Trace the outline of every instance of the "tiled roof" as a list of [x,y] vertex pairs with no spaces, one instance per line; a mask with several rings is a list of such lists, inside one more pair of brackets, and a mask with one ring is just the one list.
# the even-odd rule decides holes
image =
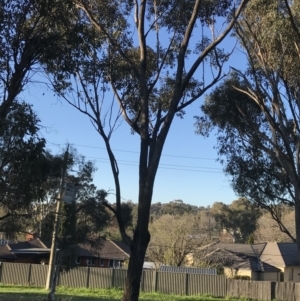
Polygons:
[[84,244],[80,244],[78,247],[78,256],[95,257],[99,257],[103,259],[107,259],[124,260],[129,258],[129,247],[123,243],[111,241],[112,240],[105,240],[102,245],[98,248],[93,248],[89,245]]
[[8,245],[2,245],[4,246],[0,246],[0,260],[4,258],[7,259],[14,259],[17,257],[12,253],[11,253],[8,247],[6,246]]
[[232,251],[224,249],[218,248],[211,252],[206,255],[205,258],[214,262],[220,262],[223,266],[238,269],[244,269],[256,271],[261,271],[258,258],[255,256],[250,256],[240,253],[236,253]]
[[286,266],[297,266],[299,265],[298,254],[297,245],[294,243],[277,243],[278,247]]
[[281,270],[275,267],[264,262],[262,262],[263,267],[263,271],[266,272],[280,272]]
[[40,239],[36,238],[31,240],[22,242],[10,243],[8,244],[8,248],[9,248],[13,251],[15,249],[22,249],[39,248],[47,248]]
[[110,240],[106,240],[104,244],[100,250],[99,251],[99,257],[103,258],[104,259],[112,259],[121,260],[128,259],[130,255],[130,253],[127,246],[124,244],[119,242],[115,242]]
[[236,253],[240,254],[244,254],[248,256],[260,256],[266,244],[266,243],[250,245],[251,244],[231,244],[219,243],[215,245],[215,247],[223,249]]

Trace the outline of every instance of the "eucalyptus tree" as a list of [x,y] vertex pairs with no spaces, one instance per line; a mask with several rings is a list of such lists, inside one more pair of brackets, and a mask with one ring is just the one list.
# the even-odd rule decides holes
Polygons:
[[[248,69],[246,73],[235,69],[235,78],[227,80],[208,97],[203,108],[208,115],[208,119],[202,118],[198,119],[199,131],[205,132],[205,127],[216,126],[220,131],[218,147],[221,155],[225,155],[225,169],[232,177],[233,187],[240,195],[244,195],[269,211],[278,224],[281,230],[297,243],[300,257],[300,141],[300,108],[299,104],[300,90],[299,74],[300,58],[299,46],[300,41],[299,26],[299,1],[263,1],[251,1],[236,26],[235,32],[248,58]],[[288,205],[295,208],[296,238],[284,225],[281,219],[280,204]],[[228,115],[229,111],[236,113]]]
[[268,127],[265,119],[259,107],[253,102],[249,96],[238,90],[246,90],[248,86],[235,74],[228,78],[208,96],[201,110],[206,114],[197,119],[197,132],[203,135],[207,135],[211,129],[216,128],[217,144],[218,153],[220,157],[220,162],[224,164],[224,171],[231,179],[231,185],[236,193],[249,199],[262,209],[266,209],[277,223],[281,231],[288,235],[291,239],[295,241],[295,237],[285,225],[282,219],[284,207],[282,204],[294,207],[294,202],[290,191],[292,191],[292,186],[287,174],[283,172],[282,167],[276,158],[275,153],[265,151],[264,141],[257,132],[259,128],[266,136],[268,133]]
[[225,229],[230,236],[231,236],[233,243],[245,243],[249,238],[255,231],[257,227],[257,222],[260,215],[260,210],[248,200],[244,198],[239,199],[234,201],[229,205],[224,204],[220,202],[215,202],[211,208],[211,215],[215,218],[216,222],[221,230]]
[[[56,92],[73,106],[88,117],[105,143],[115,184],[116,207],[104,202],[116,216],[122,238],[132,248],[128,269],[123,300],[138,300],[143,263],[150,236],[148,228],[151,202],[155,179],[164,145],[173,121],[176,116],[182,117],[186,108],[200,97],[222,78],[223,66],[230,56],[218,47],[231,30],[247,1],[199,1],[174,0],[152,1],[106,1],[100,0],[92,1],[70,0],[78,7],[79,17],[76,22],[82,24],[83,32],[79,37],[85,41],[64,54],[62,69],[60,57],[49,64],[46,60],[44,65],[53,83]],[[140,136],[138,207],[138,217],[132,238],[126,232],[121,211],[121,185],[119,179],[119,167],[110,143],[112,134],[119,124],[120,118],[124,119],[133,133]],[[205,78],[209,71],[210,79]],[[106,92],[112,92],[113,97]]]
[[13,103],[29,82],[33,80],[33,76],[38,70],[38,63],[41,59],[46,57],[50,58],[58,55],[60,49],[66,45],[67,38],[75,29],[70,24],[66,25],[66,19],[62,17],[67,13],[70,13],[69,6],[58,1],[22,0],[1,0],[0,3],[0,123],[4,120],[9,112]]

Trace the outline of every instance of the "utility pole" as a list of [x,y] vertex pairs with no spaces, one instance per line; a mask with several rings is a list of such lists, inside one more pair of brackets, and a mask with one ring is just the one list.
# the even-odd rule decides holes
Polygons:
[[[46,289],[50,291],[49,296],[53,301],[54,299],[54,295],[53,284],[54,276],[55,272],[56,258],[57,245],[56,240],[59,229],[60,219],[61,210],[63,201],[65,186],[65,178],[66,174],[67,164],[69,153],[68,154],[69,146],[70,145],[67,145],[67,149],[64,155],[64,159],[63,164],[61,177],[59,194],[57,199],[55,216],[53,233],[52,237],[52,241],[50,254],[49,263],[48,273],[46,283]],[[50,294],[53,295],[53,296],[50,296]]]

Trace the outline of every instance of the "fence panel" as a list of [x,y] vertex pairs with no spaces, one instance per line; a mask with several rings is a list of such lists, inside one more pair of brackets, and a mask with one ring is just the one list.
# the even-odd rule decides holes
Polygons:
[[294,301],[295,289],[295,283],[289,282],[277,282],[275,288],[275,299],[279,301]]
[[[254,300],[271,300],[275,299],[279,301],[300,301],[300,283],[259,281],[251,281],[227,279],[223,276],[207,275],[149,271],[143,271],[141,282],[141,290],[147,292],[158,291],[166,294],[189,295],[202,295],[207,294],[219,297],[226,297],[224,296],[239,298],[243,297],[250,298]],[[95,268],[79,267],[67,272],[61,273],[58,285],[73,287],[84,287],[97,288],[124,287],[127,270],[121,269],[113,269]],[[48,266],[20,263],[8,263],[4,262],[1,264],[0,283],[9,284],[44,286],[46,281]]]
[[245,293],[240,289],[242,280],[227,279],[227,296],[231,297],[235,297],[237,298],[241,297],[241,293]]
[[295,283],[295,301],[300,301],[300,283]]
[[30,272],[31,266],[30,264],[16,263],[10,263],[2,262],[1,268],[2,272],[1,282],[5,284],[13,284],[24,285],[28,285],[29,283]]
[[32,264],[31,266],[30,285],[41,287],[45,286],[46,284],[46,280],[49,266],[47,265]]
[[162,293],[171,294],[185,295],[186,293],[186,274],[184,273],[176,273],[162,272],[158,272],[157,275],[157,291]]
[[187,294],[190,295],[202,295],[207,294],[218,297],[225,297],[226,295],[226,276],[211,275],[189,274],[188,277],[188,282],[187,280],[188,285]]
[[273,288],[272,282],[266,281],[255,281],[239,280],[227,279],[227,296],[231,297],[240,298],[249,298],[255,300],[272,300],[273,298],[273,291],[272,286]]
[[125,269],[114,269],[113,278],[113,286],[119,288],[124,288],[126,276],[127,274],[127,270]]
[[87,287],[88,281],[89,272],[89,268],[87,267],[77,267],[67,272],[61,272],[60,274],[59,281],[58,285],[62,286],[66,286],[74,288],[79,287]]
[[141,290],[145,292],[154,292],[156,288],[156,283],[155,285],[156,279],[156,271],[150,271],[144,270],[142,275]]
[[113,269],[109,268],[90,268],[89,284],[89,288],[111,288],[113,285]]
[[274,294],[273,289],[274,291],[274,286],[272,282],[268,281],[251,281],[252,284],[250,298],[260,300],[273,300],[274,298]]

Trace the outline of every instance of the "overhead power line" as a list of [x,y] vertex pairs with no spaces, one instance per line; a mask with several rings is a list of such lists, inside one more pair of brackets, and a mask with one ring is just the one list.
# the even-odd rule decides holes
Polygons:
[[[212,158],[196,157],[190,156],[172,155],[168,154],[164,154],[161,156],[166,157],[185,158],[190,159],[205,160],[214,161],[217,160]],[[104,147],[91,146],[78,144],[72,143],[69,144],[71,145],[93,149],[97,149],[106,150],[106,148]],[[140,153],[137,151],[125,150],[119,149],[113,149],[113,151],[129,153]],[[61,144],[57,143],[53,143],[49,141],[46,141],[49,143],[53,145],[60,146],[64,146],[65,144],[66,143]]]
[[[222,174],[223,172],[221,168],[211,167],[196,166],[186,165],[172,164],[162,163],[159,165],[159,169],[163,169],[183,171],[201,172],[210,173],[215,173]],[[134,166],[138,167],[138,162],[130,160],[118,160],[118,165]],[[215,159],[196,157],[183,156],[171,155],[161,155],[165,157],[186,158],[190,159],[209,160],[213,160]],[[93,159],[97,162],[109,164],[109,159],[100,157],[86,156],[87,159]],[[88,146],[76,144],[71,144],[71,145],[89,148],[96,149],[101,149],[105,150],[105,148],[92,146]],[[136,151],[131,151],[116,149],[113,150],[116,151],[128,153],[140,153]],[[48,143],[49,143],[56,146],[64,146],[64,144],[60,144],[54,143],[48,141]]]

